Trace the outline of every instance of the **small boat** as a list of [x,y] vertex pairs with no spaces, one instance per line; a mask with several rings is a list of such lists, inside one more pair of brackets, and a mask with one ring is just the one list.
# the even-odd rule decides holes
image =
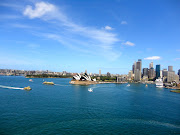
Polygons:
[[52,85],[54,85],[54,82],[45,82],[47,81],[43,82],[43,84]]
[[89,92],[93,92],[93,89],[91,88],[88,89]]
[[24,90],[31,90],[33,89],[29,86],[25,87],[24,86]]
[[146,86],[147,87],[148,87],[147,83]]
[[31,79],[28,80],[31,82],[33,82],[33,80]]
[[126,86],[129,87],[131,85],[129,84]]

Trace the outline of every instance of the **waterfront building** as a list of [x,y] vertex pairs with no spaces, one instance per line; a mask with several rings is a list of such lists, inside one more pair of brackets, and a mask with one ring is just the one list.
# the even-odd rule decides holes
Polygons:
[[175,81],[178,85],[179,81],[179,75],[175,74]]
[[144,81],[148,81],[148,76],[144,75],[146,76],[143,76],[142,80]]
[[101,69],[99,69],[99,76],[101,76]]
[[78,73],[77,75],[73,76],[73,80],[82,81],[97,81],[95,79],[91,79],[91,77],[86,73],[85,73],[82,75],[81,75]]
[[117,77],[117,82],[126,82],[127,80],[126,76],[125,76],[121,75],[123,76]]
[[153,63],[152,61],[149,65],[149,69],[153,68]]
[[168,71],[173,71],[173,66],[168,66]]
[[175,80],[175,72],[173,71],[168,71],[167,74],[167,82],[171,82]]
[[143,76],[148,76],[148,68],[143,68]]
[[156,78],[157,80],[160,76],[160,65],[158,65],[160,64],[156,65]]
[[180,68],[178,71],[179,79],[180,77]]

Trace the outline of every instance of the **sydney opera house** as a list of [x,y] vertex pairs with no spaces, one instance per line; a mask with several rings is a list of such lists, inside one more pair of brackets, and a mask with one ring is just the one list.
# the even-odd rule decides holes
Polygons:
[[96,81],[96,79],[91,79],[91,78],[86,72],[84,75],[80,75],[79,72],[77,75],[73,76],[73,80],[80,81]]

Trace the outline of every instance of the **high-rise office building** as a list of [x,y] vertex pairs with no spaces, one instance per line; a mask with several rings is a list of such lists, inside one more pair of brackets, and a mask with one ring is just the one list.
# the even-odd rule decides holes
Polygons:
[[99,69],[99,76],[101,76],[101,69]]
[[135,75],[134,80],[136,81],[140,81],[141,80],[141,76],[142,64],[142,60],[140,59],[139,58],[135,65],[135,74],[134,72]]
[[85,71],[86,75],[87,73],[87,68]]
[[180,68],[178,71],[179,79],[180,77]]
[[149,69],[153,68],[153,63],[152,61],[149,65]]
[[176,83],[179,83],[179,75],[175,74],[175,79]]
[[150,68],[149,71],[149,79],[154,79],[156,75],[155,74],[154,68]]
[[173,66],[168,66],[168,71],[173,71]]
[[167,74],[167,82],[171,82],[175,80],[175,72],[173,71],[168,71]]
[[143,76],[148,76],[148,68],[143,68]]
[[162,71],[162,75],[163,77],[167,77],[167,71],[168,73],[167,69],[163,69]]
[[156,65],[156,78],[158,79],[160,76],[160,65]]
[[132,66],[132,72],[134,75],[135,66],[135,62]]
[[135,71],[135,75],[134,80],[136,81],[140,81],[141,79],[140,73],[139,69],[136,69]]

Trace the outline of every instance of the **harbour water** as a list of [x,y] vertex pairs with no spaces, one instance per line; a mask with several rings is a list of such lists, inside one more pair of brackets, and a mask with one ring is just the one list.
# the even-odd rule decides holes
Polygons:
[[[79,134],[77,135],[98,134],[100,135],[105,134],[143,134],[150,135],[155,134],[159,135],[180,134],[180,94],[169,92],[169,89],[160,88],[156,88],[154,84],[149,84],[147,88],[144,84],[130,84],[129,88],[126,84],[100,84],[85,86],[72,85],[68,82],[72,79],[52,78],[43,79],[46,81],[52,81],[57,85],[43,85],[43,80],[42,78],[34,78],[32,83],[28,78],[9,76],[0,76],[0,135],[59,135],[63,135],[67,134],[70,135]],[[32,90],[30,91],[25,91],[20,88],[31,86]],[[5,88],[5,86],[14,87],[17,89]],[[94,91],[92,92],[87,91],[90,87]]]

